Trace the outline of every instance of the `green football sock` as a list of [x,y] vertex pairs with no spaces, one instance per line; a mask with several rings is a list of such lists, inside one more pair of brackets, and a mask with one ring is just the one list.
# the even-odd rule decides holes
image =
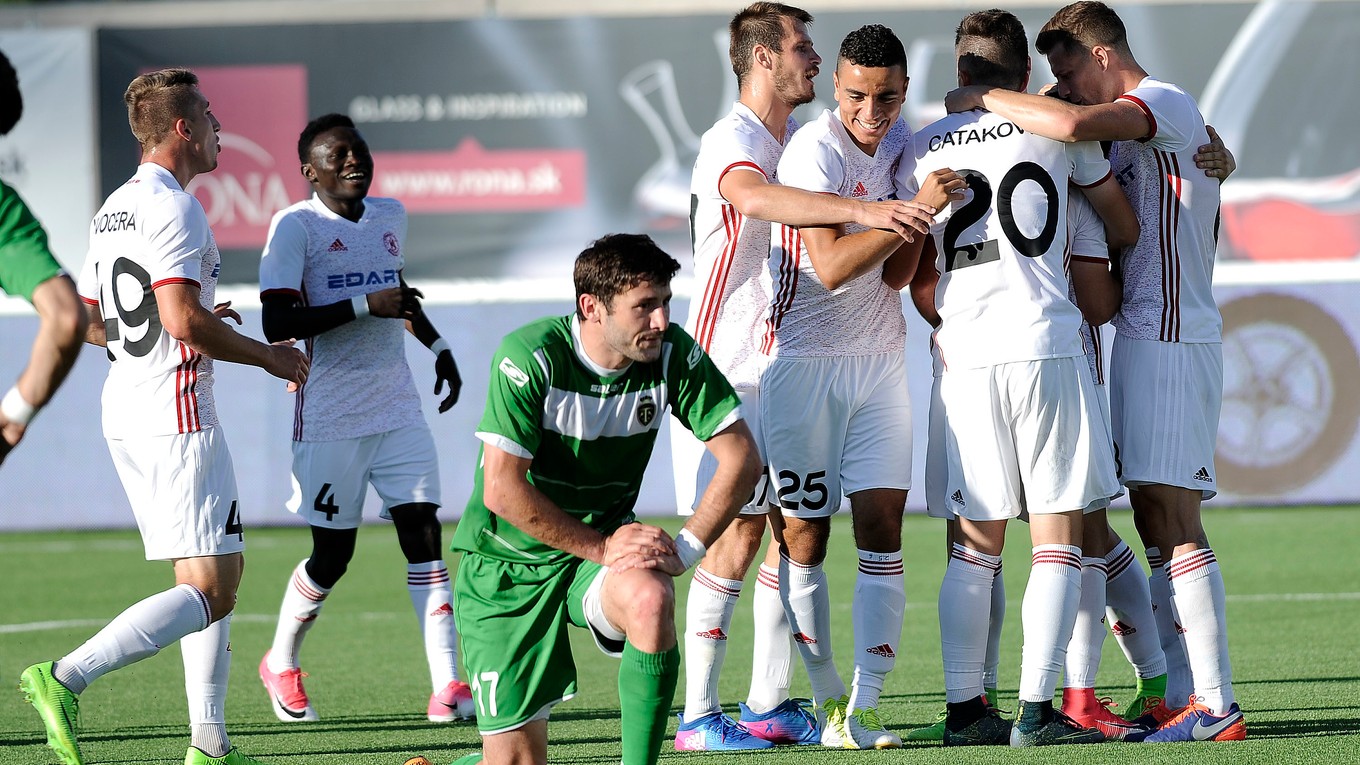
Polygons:
[[1167,674],[1163,674],[1149,678],[1138,678],[1137,682],[1136,697],[1164,697],[1166,688],[1167,678]]
[[678,680],[680,661],[678,646],[659,653],[648,653],[637,650],[631,643],[625,643],[618,680],[621,711],[623,764],[628,765],[653,765],[657,762]]

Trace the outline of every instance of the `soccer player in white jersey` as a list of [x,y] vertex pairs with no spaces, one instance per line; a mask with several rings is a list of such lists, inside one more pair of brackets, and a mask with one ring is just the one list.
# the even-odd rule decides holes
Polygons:
[[[1202,524],[1200,503],[1216,494],[1213,460],[1222,392],[1221,319],[1211,292],[1220,196],[1217,182],[1191,171],[1194,149],[1210,137],[1194,99],[1182,89],[1149,76],[1132,55],[1122,21],[1114,11],[1099,2],[1077,2],[1060,9],[1041,30],[1036,46],[1047,56],[1062,96],[1072,103],[989,89],[966,89],[950,94],[946,107],[955,110],[979,106],[1012,117],[1022,128],[1061,140],[1110,140],[1112,168],[1139,216],[1143,232],[1137,245],[1122,257],[1123,304],[1114,321],[1117,333],[1111,360],[1111,415],[1121,472],[1153,570],[1151,590],[1170,671],[1166,697],[1189,696],[1191,702],[1171,715],[1155,714],[1161,723],[1155,732],[1130,734],[1130,741],[1243,740],[1247,729],[1233,691],[1226,630],[1226,594],[1222,575]],[[1175,665],[1183,649],[1193,688],[1186,689]]]
[[[924,236],[907,243],[895,233],[850,226],[774,226],[768,266],[774,292],[759,349],[770,359],[761,379],[761,412],[770,476],[786,524],[778,584],[823,717],[823,745],[851,748],[900,747],[900,739],[882,726],[877,700],[899,649],[905,598],[900,540],[902,515],[910,480],[912,430],[904,360],[905,325],[898,290],[909,281]],[[894,198],[894,174],[900,162],[910,161],[910,131],[899,115],[907,84],[905,53],[899,40],[884,26],[870,25],[851,32],[841,44],[834,79],[838,106],[796,132],[778,166],[780,183],[819,193],[869,200]],[[832,515],[849,495],[860,564],[853,605],[855,644],[853,685],[849,696],[833,662],[826,577],[822,569]],[[942,170],[915,200],[934,210],[948,202],[950,189],[962,190],[962,178]]]
[[[1117,492],[1114,458],[1107,432],[1095,411],[1095,394],[1078,335],[1082,314],[1069,300],[1065,264],[1068,181],[1107,195],[1118,195],[1099,144],[1063,144],[1027,133],[998,115],[976,110],[949,116],[923,129],[916,137],[916,168],[903,183],[909,193],[932,168],[950,165],[968,180],[971,197],[942,214],[933,231],[938,278],[935,306],[941,321],[934,335],[943,369],[938,390],[944,416],[945,495],[960,521],[938,600],[948,713],[944,740],[947,745],[1010,743],[1015,746],[1100,742],[1105,738],[1098,730],[1082,728],[1053,707],[1054,691],[1080,599],[1082,512]],[[1023,605],[1024,644],[1017,719],[1013,727],[985,703],[983,673],[994,572],[999,564],[1007,520],[1028,512],[1033,549],[1032,567]],[[956,33],[959,81],[1023,91],[1028,81],[1029,61],[1023,27],[1012,14],[994,9],[965,16]]]
[[407,214],[398,200],[368,196],[375,166],[367,143],[346,115],[328,114],[312,120],[300,134],[297,148],[302,171],[315,195],[275,214],[260,265],[262,320],[267,338],[305,337],[314,372],[297,396],[293,432],[293,495],[287,507],[308,520],[314,542],[310,556],[296,565],[284,594],[272,649],[260,660],[259,673],[277,717],[286,723],[319,719],[302,686],[298,654],[323,605],[352,559],[368,485],[372,485],[383,502],[381,517],[392,520],[407,565],[406,582],[425,646],[432,688],[426,716],[437,723],[474,716],[470,687],[457,676],[457,646],[449,573],[442,557],[439,472],[434,444],[405,355],[404,337],[408,331],[435,354],[435,394],[450,386],[438,410],[445,412],[456,402],[462,383],[451,350],[418,305],[418,293],[401,279]]
[[226,304],[213,306],[220,256],[201,204],[183,189],[197,175],[217,167],[219,125],[191,70],[167,69],[137,76],[125,92],[130,125],[142,148],[142,162],[133,177],[111,194],[92,221],[90,248],[77,287],[92,316],[86,341],[106,347],[111,364],[103,393],[103,430],[141,532],[148,560],[171,560],[177,585],[130,606],[87,642],[59,660],[30,666],[21,676],[21,686],[43,718],[51,746],[66,765],[83,762],[77,741],[77,696],[102,675],[148,657],[178,640],[183,658],[192,736],[185,765],[249,765],[256,762],[231,745],[226,734],[224,712],[230,663],[229,626],[243,565],[243,527],[232,463],[213,401],[213,361],[220,360],[255,365],[297,388],[307,380],[309,359],[287,339],[269,346],[233,331],[222,319],[241,320]]
[[[924,234],[931,212],[909,202],[856,200],[777,185],[777,162],[798,126],[791,111],[814,98],[813,81],[821,61],[806,30],[813,17],[799,8],[761,1],[738,12],[729,23],[731,65],[739,83],[740,101],[702,137],[692,179],[692,225],[696,275],[701,288],[685,325],[735,387],[759,444],[758,385],[764,357],[757,347],[772,289],[764,266],[769,253],[770,219],[794,225],[849,223],[898,230],[909,224]],[[685,619],[686,700],[675,742],[676,750],[720,750],[766,748],[774,743],[818,743],[817,719],[790,698],[792,643],[788,623],[778,595],[778,512],[770,516],[775,538],[760,569],[753,604],[755,631],[751,687],[737,725],[722,712],[716,687],[728,644],[727,635],[745,575],[760,549],[770,503],[767,481],[762,480],[753,497],[696,568],[688,598]],[[682,514],[692,513],[691,498],[701,497],[713,473],[714,458],[687,429],[671,428],[678,501]]]

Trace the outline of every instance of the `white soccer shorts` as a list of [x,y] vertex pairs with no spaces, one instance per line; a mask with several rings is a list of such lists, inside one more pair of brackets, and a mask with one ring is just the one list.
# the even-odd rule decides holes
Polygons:
[[184,434],[108,440],[111,457],[126,492],[142,537],[147,560],[169,560],[181,558],[217,556],[241,552],[244,548],[243,533],[234,468],[224,435],[218,426]]
[[1040,514],[1098,509],[1097,502],[1115,495],[1117,486],[1111,442],[1097,415],[1094,386],[1082,357],[1015,362],[980,368],[947,371],[941,378],[940,391],[944,414],[944,439],[948,478],[944,500],[956,515],[975,521],[992,521],[1020,517],[1021,513]]
[[[672,421],[670,431],[674,478],[676,489],[677,511],[682,517],[692,515],[717,470],[717,461],[702,442],[676,421]],[[744,420],[752,433],[763,463],[765,463],[759,407],[759,389],[737,390]],[[766,470],[758,482],[752,495],[739,511],[740,515],[763,515],[768,513],[773,501]]]
[[1152,483],[1202,491],[1202,499],[1210,499],[1217,493],[1214,456],[1223,393],[1223,367],[1221,343],[1173,343],[1116,336],[1111,358],[1110,404],[1116,454],[1122,483],[1130,488]]
[[839,509],[841,498],[867,489],[911,489],[912,419],[903,352],[865,356],[774,359],[762,376],[760,410],[770,477],[782,512],[797,518],[829,517]]
[[358,438],[333,441],[293,442],[293,493],[287,504],[289,510],[302,516],[312,526],[337,529],[355,529],[361,524],[367,485],[372,485],[382,501],[381,518],[391,520],[390,508],[413,503],[441,504],[438,460],[429,426],[421,424]]

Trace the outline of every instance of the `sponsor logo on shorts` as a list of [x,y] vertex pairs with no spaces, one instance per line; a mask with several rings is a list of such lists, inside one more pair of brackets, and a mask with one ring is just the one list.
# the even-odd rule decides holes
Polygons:
[[1177,634],[1186,634],[1187,630],[1181,625],[1177,622],[1173,622]]
[[888,644],[882,644],[878,646],[867,648],[865,652],[875,655],[887,658],[895,658],[895,654],[892,647]]
[[1131,635],[1137,632],[1136,628],[1126,623],[1117,620],[1111,627],[1111,631],[1117,636],[1124,636]]
[[966,502],[963,497],[961,490],[956,490],[951,496],[951,500],[957,504],[961,507],[966,507]]
[[806,645],[815,645],[819,641],[801,632],[797,632],[792,636],[796,642]]
[[657,413],[657,407],[650,395],[642,397],[638,405],[636,412],[637,421],[644,426],[649,426],[653,421]]
[[714,628],[710,630],[697,632],[694,634],[700,638],[708,639],[718,641],[725,641],[729,638],[722,630],[721,628]]
[[1194,480],[1205,482],[1213,482],[1213,479],[1210,473],[1208,472],[1206,467],[1201,467],[1193,476]]
[[498,369],[518,387],[524,387],[529,381],[528,375],[515,365],[510,358],[507,357],[502,359]]

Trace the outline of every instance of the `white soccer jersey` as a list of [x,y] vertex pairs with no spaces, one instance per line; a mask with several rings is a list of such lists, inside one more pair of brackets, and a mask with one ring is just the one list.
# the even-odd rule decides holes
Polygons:
[[1082,355],[1080,312],[1069,299],[1064,257],[1067,240],[1067,181],[1089,186],[1108,180],[1110,168],[1097,143],[1064,144],[1021,131],[1012,123],[993,113],[976,110],[948,116],[922,130],[915,137],[916,165],[909,177],[904,169],[898,184],[905,195],[914,195],[927,175],[938,168],[952,168],[968,180],[968,192],[940,213],[932,229],[940,276],[935,295],[942,323],[934,335],[946,368],[975,368],[1019,361]]
[[[355,222],[336,215],[315,196],[278,212],[273,219],[260,266],[261,296],[280,293],[299,296],[306,305],[328,305],[399,285],[399,276],[404,264],[402,249],[407,227],[405,208],[395,199],[368,197],[360,220]],[[419,399],[405,354],[405,320],[364,316],[310,338],[305,345],[312,363],[308,379],[296,396],[293,436],[295,441],[329,441],[356,438],[423,423]]]
[[201,304],[212,310],[221,258],[201,204],[183,189],[169,171],[154,163],[141,164],[132,178],[109,196],[92,221],[90,247],[78,282],[79,293],[86,303],[98,306],[104,320],[110,369],[102,394],[103,427],[106,438],[115,439],[188,433],[212,427],[218,423],[213,396],[213,360],[197,353],[163,329],[154,292],[157,287],[178,283],[199,285]]
[[[719,193],[720,182],[731,172],[761,172],[770,183],[776,182],[777,165],[785,147],[771,134],[750,108],[738,101],[730,112],[703,135],[691,180],[691,230],[696,281],[700,290],[684,327],[698,341],[736,389],[745,391],[757,387],[763,363],[757,348],[771,296],[770,279],[764,265],[769,254],[771,223],[745,217]],[[785,141],[796,132],[799,124],[790,117],[785,128]]]
[[[870,271],[832,291],[825,287],[816,273],[797,228],[775,223],[772,228],[767,267],[774,291],[761,345],[763,354],[791,358],[870,355],[902,351],[906,328],[899,292],[883,283],[881,270]],[[880,143],[874,156],[865,155],[850,138],[836,111],[826,110],[814,121],[803,127],[789,142],[778,169],[781,184],[866,201],[877,201],[895,198],[894,178],[902,161],[910,163],[912,132],[900,117]],[[845,224],[845,233],[857,233],[867,228],[857,224]]]
[[[1067,215],[1069,238],[1065,265],[1070,276],[1070,265],[1074,260],[1099,263],[1108,268],[1109,254],[1103,221],[1089,201],[1081,192],[1069,194]],[[1100,328],[1091,326],[1083,317],[1080,329],[1081,338],[1093,381],[1097,385],[1104,385],[1104,353]],[[1077,304],[1075,285],[1069,282],[1069,297],[1073,304]]]
[[1117,330],[1128,337],[1169,342],[1220,342],[1222,322],[1211,289],[1216,248],[1220,197],[1219,182],[1194,166],[1193,156],[1198,146],[1209,141],[1204,121],[1193,98],[1178,87],[1147,77],[1134,89],[1119,97],[1142,108],[1150,124],[1149,138],[1114,143],[1110,159],[1116,177],[1129,198],[1141,224],[1142,233],[1137,244],[1122,255],[1123,303],[1114,320]]

